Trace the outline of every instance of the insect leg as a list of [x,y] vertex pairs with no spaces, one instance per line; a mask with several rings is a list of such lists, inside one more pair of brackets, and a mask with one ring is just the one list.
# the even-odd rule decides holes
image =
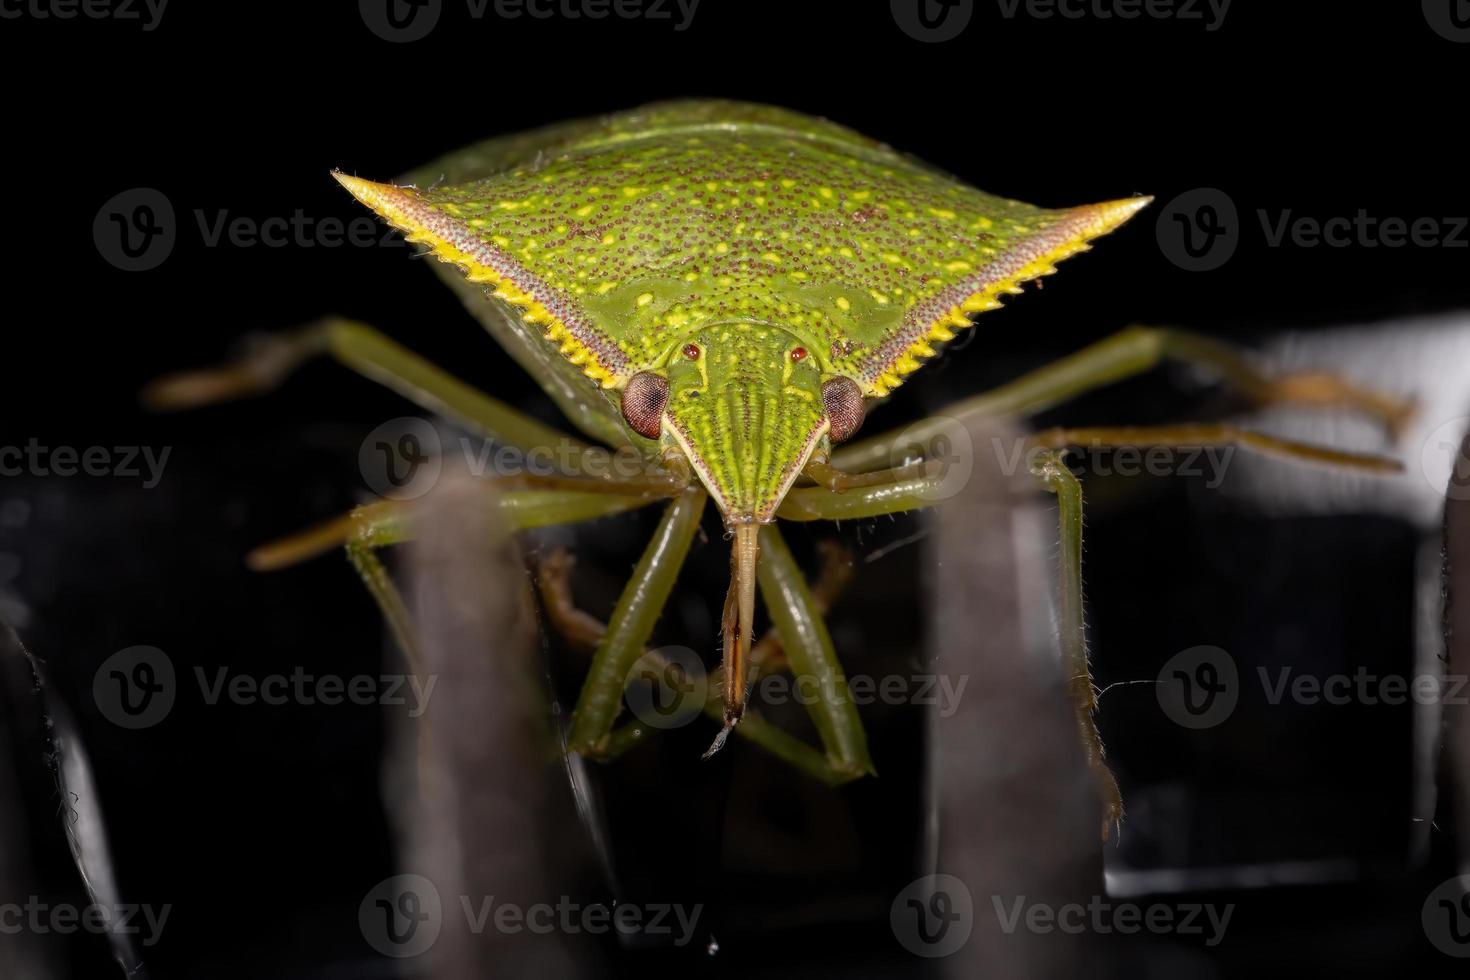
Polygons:
[[820,486],[834,493],[898,482],[902,480],[930,475],[939,469],[937,461],[920,461],[916,464],[887,469],[873,470],[857,473],[851,473],[837,468],[822,460],[811,459],[801,472]]
[[521,490],[499,493],[495,501],[502,516],[514,530],[524,530],[533,528],[576,523],[650,505],[664,498],[644,495],[624,495],[601,492],[534,490]]
[[1104,803],[1103,839],[1122,818],[1122,804],[1116,782],[1105,762],[1102,743],[1095,724],[1096,692],[1088,669],[1085,630],[1082,615],[1082,576],[1081,569],[1082,497],[1080,483],[1063,462],[1067,446],[1115,447],[1171,446],[1176,447],[1243,446],[1305,462],[1355,468],[1375,472],[1395,472],[1402,468],[1398,462],[1378,456],[1351,453],[1289,441],[1224,425],[1186,424],[1172,426],[1057,429],[1046,430],[1032,437],[1032,444],[1046,449],[1034,468],[1047,488],[1057,496],[1060,526],[1061,564],[1059,583],[1059,621],[1064,660],[1069,666],[1068,685],[1074,703],[1078,727],[1089,763],[1097,774]]
[[930,475],[910,478],[838,492],[819,486],[798,488],[789,492],[776,512],[778,518],[791,521],[847,520],[899,513],[932,506],[943,493],[944,475]]
[[376,545],[369,536],[355,534],[346,542],[348,556],[367,590],[380,610],[408,664],[410,671],[423,682],[425,678],[424,659],[421,645],[402,596],[376,553]]
[[812,685],[814,696],[807,706],[831,765],[838,770],[858,775],[875,772],[867,748],[865,732],[825,624],[800,569],[775,524],[762,525],[760,532],[763,559],[758,568],[759,587],[767,609],[778,631],[796,683]]
[[407,515],[406,505],[395,501],[380,501],[355,508],[348,513],[255,548],[246,556],[246,564],[254,571],[274,571],[295,565],[355,541],[374,547],[390,545],[409,539],[404,520]]
[[554,630],[576,649],[589,654],[595,651],[606,635],[607,625],[576,606],[571,587],[571,571],[576,561],[571,551],[565,548],[558,548],[548,555],[543,555],[537,564],[536,584],[549,620]]
[[[1293,441],[1221,424],[1184,424],[1150,427],[1055,428],[1031,436],[1030,446],[1047,449],[1059,449],[1071,446],[1108,447],[1212,447],[1235,446],[1248,448],[1301,461],[1385,473],[1400,472],[1402,463],[1386,457],[1342,451]],[[792,489],[776,512],[779,518],[797,521],[854,519],[896,513],[928,506],[949,493],[943,488],[944,474],[928,468],[922,476],[903,476],[911,467],[857,474],[852,488],[837,492],[823,485]]]
[[[1316,372],[1270,377],[1235,347],[1196,334],[1168,328],[1133,326],[989,391],[955,403],[928,419],[902,431],[905,443],[925,443],[955,421],[1007,414],[1034,414],[1099,387],[1148,371],[1167,359],[1205,368],[1256,403],[1283,402],[1358,410],[1379,420],[1394,434],[1413,416],[1413,403],[1367,389],[1333,374]],[[833,456],[832,464],[854,473],[890,464],[899,432],[895,430],[862,439],[840,448]]]
[[[402,542],[409,537],[406,526],[411,504],[384,499],[359,507],[350,512],[256,548],[247,557],[247,564],[255,571],[273,571],[297,564],[344,545],[355,537],[364,538],[375,547]],[[515,490],[495,495],[494,502],[502,517],[512,530],[576,523],[649,505],[659,498],[608,493],[537,490]]]
[[[852,553],[837,541],[822,540],[817,545],[821,560],[821,567],[817,577],[811,584],[812,607],[817,616],[825,617],[850,583],[854,573]],[[752,675],[758,678],[789,668],[778,629],[772,628],[752,648],[750,658]]]
[[1096,774],[1103,805],[1102,838],[1105,842],[1124,816],[1122,797],[1115,777],[1105,761],[1105,751],[1095,720],[1097,693],[1089,670],[1083,607],[1082,553],[1083,509],[1081,484],[1065,465],[1062,452],[1048,452],[1038,463],[1036,470],[1045,487],[1057,496],[1060,531],[1060,561],[1058,585],[1058,611],[1059,633],[1068,690],[1073,703],[1076,723],[1088,764]]
[[[569,576],[573,558],[568,551],[558,551],[542,561],[539,568],[538,584],[544,605],[553,624],[574,646],[593,652],[606,634],[607,626],[576,606],[572,597]],[[859,777],[863,773],[835,767],[827,755],[776,727],[754,713],[748,713],[734,730],[736,734],[811,776],[829,785],[839,785]],[[595,752],[595,757],[606,762],[639,745],[659,730],[634,720],[616,728],[607,736]],[[712,689],[704,706],[704,714],[718,722],[723,720],[723,699]],[[819,587],[840,588],[840,580],[834,574],[819,579]],[[642,656],[658,659],[658,651],[646,650]]]
[[574,711],[569,738],[569,750],[594,755],[611,731],[620,703],[626,677],[642,653],[656,621],[662,611],[700,521],[707,495],[702,489],[691,487],[669,504],[653,538],[640,559],[613,612],[606,635],[598,647]]
[[1163,446],[1178,448],[1242,447],[1293,459],[1299,462],[1330,465],[1381,473],[1402,472],[1402,464],[1397,460],[1376,455],[1348,452],[1284,439],[1223,424],[1180,424],[1142,427],[1055,428],[1036,433],[1031,438],[1031,444],[1051,449],[1079,446],[1102,448]]
[[545,475],[526,473],[491,478],[492,482],[506,492],[521,489],[584,495],[597,494],[617,496],[638,496],[656,498],[666,498],[680,494],[690,485],[691,475],[687,472],[671,472],[661,469],[652,469],[647,473],[625,476],[608,476],[604,478],[593,478],[578,476]]
[[[571,590],[571,570],[575,564],[575,557],[569,549],[559,548],[539,560],[537,568],[537,586],[552,627],[574,647],[591,654],[606,633],[606,625],[576,605]],[[812,608],[818,616],[825,616],[851,581],[853,570],[851,552],[833,540],[818,543],[823,566],[811,587]],[[750,661],[752,676],[761,677],[787,669],[789,665],[779,632],[773,626],[752,647]]]
[[[1115,779],[1105,763],[1102,744],[1093,717],[1096,699],[1088,667],[1082,613],[1081,544],[1082,517],[1080,483],[1060,462],[1061,453],[1047,449],[1039,460],[1038,473],[1046,487],[1058,496],[1061,531],[1061,557],[1059,607],[1063,651],[1068,670],[1068,687],[1075,706],[1076,720],[1087,757],[1098,779],[1104,807],[1103,836],[1122,818],[1122,801]],[[836,493],[820,486],[792,490],[777,513],[780,518],[792,520],[829,520],[859,518],[902,512],[932,505],[942,492],[942,475],[864,487]]]
[[[825,753],[784,731],[755,712],[747,712],[739,724],[731,729],[736,735],[769,752],[777,758],[829,786],[838,786],[861,778],[869,773],[864,771],[837,767]],[[641,722],[631,722],[613,730],[603,741],[594,757],[605,761],[616,757],[645,741],[655,731]],[[704,713],[716,721],[722,721],[724,710],[722,699],[715,698],[707,702]]]
[[240,360],[220,366],[177,373],[155,380],[145,388],[141,396],[146,406],[162,410],[184,409],[261,394],[276,388],[289,374],[314,357],[327,354],[357,372],[392,389],[423,408],[443,416],[477,434],[525,449],[541,446],[582,445],[577,439],[546,425],[477,390],[421,358],[369,326],[344,318],[326,318],[292,333],[258,339]]

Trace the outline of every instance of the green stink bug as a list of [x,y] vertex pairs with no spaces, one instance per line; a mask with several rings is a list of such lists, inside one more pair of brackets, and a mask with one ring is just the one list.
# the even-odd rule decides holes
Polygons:
[[[649,463],[637,476],[578,472],[517,481],[506,498],[520,526],[568,522],[671,498],[664,519],[596,645],[592,668],[573,716],[568,745],[587,754],[614,755],[622,685],[651,632],[708,497],[713,499],[732,537],[731,579],[722,622],[724,661],[718,749],[733,729],[760,741],[772,733],[745,715],[758,581],[793,671],[829,679],[842,674],[818,608],[773,522],[892,514],[926,505],[933,473],[923,462],[892,468],[893,433],[851,441],[867,411],[983,313],[1126,221],[1149,201],[1145,196],[1065,209],[1045,209],[989,195],[838,125],[769,106],[693,100],[670,103],[491,140],[427,165],[393,184],[334,174],[351,194],[434,255],[441,277],[587,438],[635,450]],[[454,380],[361,324],[330,321],[263,347],[241,365],[165,379],[149,392],[156,404],[195,404],[271,386],[302,360],[322,351],[483,434],[509,444],[534,447],[565,436]],[[1407,409],[1328,375],[1268,379],[1223,345],[1174,331],[1134,328],[947,412],[950,417],[1035,410],[1174,356],[1213,368],[1254,398],[1351,406],[1395,423]],[[1241,444],[1309,459],[1383,469],[1395,464],[1209,425],[1152,429],[1052,430],[1033,437],[1046,456],[1036,475],[1058,497],[1062,524],[1061,626],[1079,728],[1104,788],[1104,830],[1121,815],[1121,796],[1101,757],[1080,609],[1081,489],[1060,458],[1069,444]],[[405,535],[386,502],[257,554],[260,566],[283,564],[343,540],[411,657],[412,627],[371,549]],[[813,711],[824,752],[810,768],[837,782],[871,771],[860,719],[837,685],[829,685]]]

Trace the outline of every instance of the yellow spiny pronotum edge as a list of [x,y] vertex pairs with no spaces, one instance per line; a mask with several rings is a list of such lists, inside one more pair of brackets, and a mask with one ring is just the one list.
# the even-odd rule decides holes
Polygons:
[[559,352],[603,388],[617,388],[625,379],[600,359],[592,349],[540,300],[489,263],[496,260],[509,263],[503,256],[495,256],[489,245],[476,238],[463,234],[459,222],[435,210],[423,201],[415,188],[369,181],[334,171],[333,176],[357,199],[402,232],[410,243],[426,245],[437,259],[461,267],[469,281],[492,287],[490,294],[520,309],[522,321],[542,329],[543,338],[557,345]]
[[[927,328],[880,373],[872,380],[866,391],[870,396],[883,397],[903,383],[907,376],[923,366],[924,360],[938,355],[934,345],[954,340],[956,331],[975,326],[974,315],[1001,307],[1001,295],[1021,295],[1025,283],[1056,272],[1056,264],[1078,253],[1090,250],[1089,240],[1114,230],[1151,201],[1152,197],[1142,196],[1071,209],[1062,220],[1033,238],[1019,241],[1010,256],[1003,256],[981,273],[975,290],[928,322]],[[1019,265],[1005,269],[1008,260]],[[962,292],[972,284],[955,287]]]

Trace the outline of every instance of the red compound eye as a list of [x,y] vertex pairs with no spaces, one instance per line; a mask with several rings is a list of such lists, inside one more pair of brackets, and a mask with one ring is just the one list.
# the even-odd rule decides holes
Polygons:
[[828,380],[822,384],[822,397],[830,423],[830,435],[833,443],[840,443],[851,437],[861,426],[864,416],[864,399],[860,388],[855,382],[845,377],[839,376]]
[[698,344],[690,343],[683,347],[682,352],[685,357],[690,360],[698,360],[701,355],[701,349]]
[[792,362],[799,362],[805,359],[808,355],[807,350],[803,347],[798,346],[791,351],[790,355]]
[[630,378],[622,394],[621,409],[625,419],[634,431],[648,438],[658,438],[661,430],[661,417],[669,397],[669,384],[666,379],[651,372],[641,372]]

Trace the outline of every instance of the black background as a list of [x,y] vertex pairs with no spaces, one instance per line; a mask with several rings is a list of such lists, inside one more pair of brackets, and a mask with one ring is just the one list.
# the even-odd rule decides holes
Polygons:
[[[1432,31],[1417,2],[1313,5],[1237,1],[1217,31],[1200,21],[1007,18],[985,1],[958,39],[928,45],[903,33],[885,3],[701,2],[687,31],[670,21],[471,18],[452,0],[427,39],[394,45],[370,33],[354,3],[230,4],[173,2],[154,31],[123,20],[0,19],[5,105],[6,328],[0,396],[0,444],[173,446],[166,480],[146,493],[126,479],[6,477],[0,495],[29,502],[27,525],[0,529],[7,590],[25,602],[21,631],[83,718],[127,892],[177,910],[150,962],[158,976],[325,975],[329,963],[358,976],[369,953],[356,930],[357,900],[392,868],[389,833],[377,799],[380,727],[373,709],[207,707],[183,702],[163,726],[120,734],[88,705],[92,669],[113,651],[142,642],[168,650],[177,663],[374,672],[382,651],[377,615],[342,563],[331,558],[273,577],[246,575],[239,556],[259,541],[344,510],[364,497],[355,452],[367,430],[408,410],[390,394],[327,364],[309,367],[276,397],[181,416],[151,417],[135,407],[140,384],[166,370],[216,361],[238,337],[337,312],[367,320],[466,379],[554,421],[550,407],[402,246],[208,245],[195,217],[355,219],[360,212],[327,175],[334,167],[383,180],[480,137],[675,96],[704,95],[774,102],[832,118],[930,161],[991,192],[1055,207],[1147,193],[1160,203],[1009,310],[986,317],[972,342],[898,394],[884,412],[899,422],[1134,322],[1175,323],[1249,343],[1274,329],[1360,322],[1470,306],[1469,250],[1448,248],[1268,248],[1254,212],[1445,218],[1470,213],[1462,148],[1469,49]],[[1370,975],[1416,960],[1423,970],[1445,966],[1416,932],[1421,895],[1450,872],[1442,836],[1431,869],[1266,899],[1216,961],[1229,972],[1321,963]],[[1094,525],[1089,581],[1100,636],[1100,680],[1153,676],[1152,652],[1184,648],[1183,625],[1251,606],[1249,563],[1218,573],[1238,594],[1178,587],[1173,612],[1160,618],[1184,560],[1164,565],[1150,535],[1190,515],[1179,501]],[[1287,851],[1317,830],[1360,857],[1397,853],[1404,717],[1355,724],[1347,746],[1328,737],[1304,750],[1321,809],[1293,823]],[[1413,544],[1402,527],[1362,524],[1271,531],[1340,574],[1325,582],[1305,559],[1295,574],[1323,590],[1305,627],[1369,608],[1352,639],[1391,661],[1405,646],[1406,564]],[[1198,186],[1224,189],[1245,218],[1238,253],[1215,272],[1186,272],[1167,260],[1154,235],[1159,205]],[[127,273],[108,264],[93,237],[94,218],[112,196],[138,186],[161,190],[177,214],[177,244],[157,269]],[[1084,401],[1066,418],[1109,422],[1167,420],[1187,407],[1164,378],[1145,379]],[[1160,756],[1105,719],[1125,771],[1189,773],[1192,760]],[[789,937],[764,952],[821,967],[825,951]],[[104,950],[78,941],[77,975],[107,975]],[[1270,852],[1276,824],[1260,810],[1248,831]],[[635,554],[637,522],[617,540]]]

